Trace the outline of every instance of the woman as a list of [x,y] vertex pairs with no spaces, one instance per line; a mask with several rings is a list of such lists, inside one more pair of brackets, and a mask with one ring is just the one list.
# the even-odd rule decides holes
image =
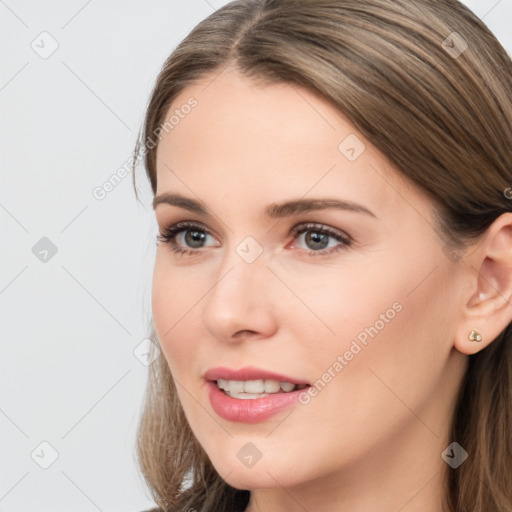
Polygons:
[[143,157],[152,188],[159,233],[152,292],[153,340],[163,353],[152,366],[138,440],[139,464],[160,509],[168,511],[320,511],[485,512],[512,511],[512,305],[512,149],[512,61],[483,23],[456,0],[237,0],[216,11],[191,32],[164,64],[150,100],[135,157]]

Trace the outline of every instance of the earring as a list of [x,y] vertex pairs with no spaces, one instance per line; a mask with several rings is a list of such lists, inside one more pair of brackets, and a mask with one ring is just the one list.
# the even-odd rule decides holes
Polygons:
[[480,342],[482,341],[482,337],[481,333],[477,330],[473,329],[468,336],[468,339],[472,342]]

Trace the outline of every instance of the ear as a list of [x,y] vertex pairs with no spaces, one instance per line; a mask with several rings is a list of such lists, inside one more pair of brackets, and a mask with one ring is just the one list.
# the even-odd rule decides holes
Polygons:
[[[463,258],[467,268],[467,277],[469,281],[469,293],[466,297],[462,320],[457,328],[454,345],[459,352],[469,355],[476,353],[490,344],[507,326],[512,320],[512,213],[506,213],[499,216],[487,230],[472,252]],[[471,341],[469,335],[474,329],[481,334],[481,341]]]

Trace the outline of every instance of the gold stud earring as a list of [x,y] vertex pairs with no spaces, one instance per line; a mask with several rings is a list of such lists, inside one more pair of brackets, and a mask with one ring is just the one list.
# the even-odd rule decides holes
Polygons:
[[470,333],[468,337],[468,339],[472,342],[480,342],[482,341],[482,337],[481,333],[477,330],[473,329]]

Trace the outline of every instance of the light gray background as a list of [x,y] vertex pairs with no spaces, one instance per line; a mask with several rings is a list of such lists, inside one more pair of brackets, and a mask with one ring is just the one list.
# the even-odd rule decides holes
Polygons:
[[[135,433],[148,371],[142,357],[151,307],[151,276],[157,229],[152,212],[150,190],[141,167],[137,176],[142,205],[135,200],[130,174],[100,201],[92,193],[129,160],[152,85],[165,58],[194,25],[228,1],[202,0],[96,0],[48,1],[0,0],[0,250],[0,319],[1,323],[0,382],[0,512],[95,512],[139,512],[154,505],[135,464]],[[488,24],[511,54],[512,40],[508,30],[512,16],[512,0],[470,0],[465,3]],[[56,246],[57,254],[44,253],[43,236]],[[57,50],[47,58],[45,54],[58,44]]]

